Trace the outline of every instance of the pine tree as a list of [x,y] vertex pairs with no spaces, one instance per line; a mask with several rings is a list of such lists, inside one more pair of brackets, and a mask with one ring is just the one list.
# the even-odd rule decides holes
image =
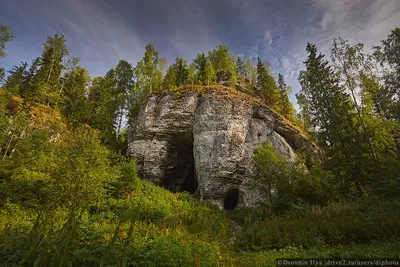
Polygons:
[[13,66],[13,68],[7,72],[9,73],[9,74],[4,84],[3,88],[11,94],[14,95],[18,95],[22,87],[27,76],[27,70],[28,64],[25,62],[21,62],[21,64],[17,66]]
[[362,165],[365,146],[363,146],[359,132],[360,126],[357,122],[356,117],[356,113],[352,106],[352,102],[349,97],[339,85],[336,77],[322,54],[317,54],[317,49],[315,45],[308,43],[307,48],[308,57],[305,63],[308,70],[301,72],[299,80],[302,87],[301,94],[307,104],[307,112],[313,126],[316,130],[316,136],[319,143],[326,151],[328,159],[327,164],[341,181],[343,190],[349,190],[349,183],[353,182],[359,195],[363,194],[361,183],[365,182],[366,175]]
[[205,69],[206,67],[207,59],[204,53],[200,54],[199,53],[193,61],[196,67],[196,76],[197,74],[196,80],[200,83],[198,84],[206,85]]
[[290,87],[286,85],[283,75],[279,73],[278,76],[278,86],[280,95],[280,99],[279,103],[280,107],[279,109],[282,115],[287,118],[289,119],[293,119],[295,114],[295,111],[293,106],[289,99]]
[[272,106],[272,107],[276,106],[279,102],[280,97],[279,90],[274,79],[270,74],[265,65],[261,60],[262,59],[258,58],[257,69],[257,80],[258,90],[256,91],[256,95],[265,101],[266,104]]
[[385,117],[389,120],[395,120],[400,123],[400,51],[400,28],[395,28],[387,38],[381,41],[381,46],[376,46],[374,55],[380,63],[382,68],[384,66],[384,86],[380,90],[378,94],[380,96],[376,100],[384,111],[385,113]]
[[335,39],[333,45],[331,49],[331,58],[335,68],[335,71],[343,87],[347,89],[351,94],[354,106],[361,124],[363,127],[364,133],[370,148],[373,158],[377,160],[376,152],[371,139],[371,134],[365,122],[364,116],[361,112],[356,95],[356,90],[360,85],[360,73],[362,69],[365,64],[365,56],[362,52],[363,48],[363,44],[358,44],[354,46],[350,46],[348,41],[343,40],[339,37],[338,39]]
[[176,86],[179,86],[185,84],[187,81],[188,72],[188,68],[186,62],[183,58],[176,57],[175,65],[176,77]]
[[[0,24],[0,58],[6,56],[5,52],[6,44],[7,43],[13,40],[14,36],[14,35],[9,28],[9,27]],[[4,68],[0,68],[0,84],[2,83],[5,76],[5,72]]]
[[196,67],[194,63],[193,63],[189,66],[187,80],[188,84],[190,84],[193,90],[193,87],[196,81]]
[[69,52],[66,47],[65,42],[66,42],[63,35],[59,36],[57,34],[53,37],[48,36],[47,41],[43,44],[44,48],[42,54],[40,58],[40,67],[37,71],[32,84],[34,88],[33,97],[33,101],[48,104],[56,104],[58,97],[58,93],[60,89],[61,85],[59,78],[61,74],[64,67],[63,60],[65,56],[69,55]]
[[175,88],[177,83],[176,70],[176,65],[174,64],[172,64],[168,69],[163,81],[163,87],[167,89],[171,89]]
[[65,116],[71,120],[71,122],[86,122],[89,116],[88,105],[87,107],[86,89],[90,81],[90,77],[88,71],[81,67],[77,66],[66,75],[66,80],[64,85],[63,96],[62,110]]
[[236,64],[236,71],[238,75],[239,76],[243,76],[241,77],[245,76],[245,65],[241,58],[239,57],[237,57]]

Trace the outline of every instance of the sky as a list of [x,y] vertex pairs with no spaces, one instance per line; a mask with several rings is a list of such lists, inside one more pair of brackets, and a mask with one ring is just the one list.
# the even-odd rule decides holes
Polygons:
[[282,73],[293,89],[291,100],[296,103],[295,94],[300,88],[297,78],[306,58],[305,46],[307,42],[315,43],[322,53],[327,54],[334,38],[339,37],[349,40],[352,44],[363,43],[367,51],[373,46],[378,44],[396,27],[400,27],[400,0],[143,0],[0,0],[0,24],[8,25],[15,34],[15,38],[6,48],[7,57],[0,59],[0,66],[8,69],[22,61],[30,62],[41,53],[43,43],[48,35],[61,34],[65,36],[70,54],[81,59],[81,65],[89,71],[92,77],[104,75],[107,71],[115,66],[121,58],[135,65],[143,57],[145,45],[151,42],[159,52],[160,57],[166,57],[169,63],[173,62],[176,56],[184,57],[189,63],[199,53],[206,52],[219,44],[227,44],[234,54],[254,59],[258,57],[271,63],[272,71]]

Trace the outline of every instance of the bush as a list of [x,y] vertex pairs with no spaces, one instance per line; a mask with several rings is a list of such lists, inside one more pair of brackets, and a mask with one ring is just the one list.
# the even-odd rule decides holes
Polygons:
[[301,246],[305,248],[342,245],[357,243],[358,244],[365,244],[376,241],[382,242],[386,242],[400,237],[400,201],[388,201],[372,199],[366,199],[357,202],[347,203],[334,203],[324,207],[314,206],[304,211],[291,211],[279,216],[262,217],[258,220],[245,220],[242,224],[242,231],[239,233],[236,245],[238,249],[256,251],[272,249],[280,249],[289,246]]

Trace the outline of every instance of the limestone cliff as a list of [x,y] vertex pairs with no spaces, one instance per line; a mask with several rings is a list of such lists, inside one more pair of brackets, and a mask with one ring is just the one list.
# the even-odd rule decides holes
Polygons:
[[315,153],[315,148],[299,131],[285,122],[282,118],[253,98],[240,96],[232,90],[219,86],[219,89],[209,89],[204,91],[188,90],[178,93],[160,93],[151,95],[141,109],[139,114],[130,126],[128,154],[136,160],[140,176],[173,191],[181,191],[198,192],[201,199],[211,201],[220,206],[228,209],[238,206],[254,206],[263,198],[252,185],[252,166],[251,161],[254,149],[269,140],[276,149],[290,161],[294,160],[296,150],[307,149],[309,153]]

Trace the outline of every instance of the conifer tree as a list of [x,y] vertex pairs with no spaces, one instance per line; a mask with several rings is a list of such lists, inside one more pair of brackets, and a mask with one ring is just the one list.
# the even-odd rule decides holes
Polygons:
[[245,65],[241,58],[239,57],[237,57],[236,64],[236,71],[238,76],[245,76]]
[[188,68],[186,62],[183,58],[176,57],[175,65],[176,77],[176,86],[179,86],[185,84],[187,81],[188,72]]
[[293,105],[289,100],[290,86],[287,86],[284,80],[284,79],[283,75],[279,73],[278,76],[278,86],[280,95],[280,99],[279,103],[280,107],[279,109],[282,115],[287,118],[289,119],[294,118],[295,112]]
[[386,119],[400,122],[400,51],[400,28],[395,28],[387,38],[381,41],[381,46],[374,47],[375,51],[374,55],[384,69],[383,81],[385,86],[381,87],[377,95],[376,101],[384,112]]
[[264,63],[262,62],[260,58],[258,58],[257,69],[257,80],[258,90],[256,91],[256,95],[265,101],[266,104],[272,106],[276,106],[279,102],[280,97],[279,90],[274,79],[270,74]]
[[193,87],[196,81],[196,67],[194,63],[192,63],[189,67],[188,71],[188,75],[187,80],[188,84],[190,84],[193,90]]
[[168,69],[163,81],[163,87],[167,89],[171,89],[175,87],[177,83],[176,70],[176,65],[174,64],[172,64]]
[[196,67],[196,80],[200,83],[198,84],[206,85],[205,69],[206,67],[207,59],[204,53],[200,54],[199,53],[193,61]]
[[363,159],[365,147],[361,141],[360,131],[359,133],[360,126],[356,119],[356,113],[352,106],[352,102],[350,98],[339,85],[336,77],[322,54],[318,54],[316,45],[308,43],[306,49],[308,54],[308,58],[305,62],[307,70],[301,72],[299,80],[302,87],[301,94],[307,104],[307,111],[313,125],[316,130],[316,136],[319,143],[326,151],[328,159],[327,163],[340,180],[344,190],[349,190],[349,184],[353,182],[359,195],[363,195],[363,191],[361,185],[365,181],[366,175],[361,163]]
[[[7,43],[13,40],[14,36],[14,35],[8,27],[4,25],[0,24],[0,58],[6,56],[5,50],[6,46],[6,42]],[[0,84],[1,84],[3,80],[5,75],[5,71],[4,68],[0,68]]]
[[42,54],[40,58],[39,68],[36,73],[33,82],[33,101],[48,104],[56,104],[56,102],[61,85],[59,78],[61,74],[64,67],[63,62],[64,57],[69,55],[69,52],[66,47],[65,42],[66,42],[63,35],[59,36],[57,34],[53,37],[48,36],[46,42],[43,44],[44,48]]
[[3,88],[13,95],[18,95],[22,87],[27,76],[27,70],[28,64],[25,62],[21,62],[21,64],[17,66],[13,66],[13,68],[7,72],[9,73],[9,74],[4,84]]

